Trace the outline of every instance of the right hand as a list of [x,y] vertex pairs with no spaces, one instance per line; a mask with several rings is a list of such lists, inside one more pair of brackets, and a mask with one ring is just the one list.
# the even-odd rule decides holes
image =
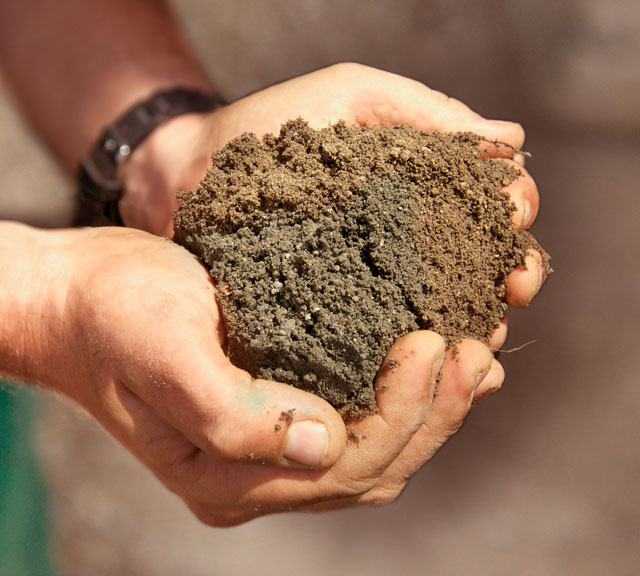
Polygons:
[[[217,526],[234,525],[268,513],[296,509],[319,509],[388,502],[398,495],[409,478],[459,426],[469,409],[478,380],[491,369],[492,356],[488,348],[474,341],[461,342],[456,359],[447,354],[441,337],[431,332],[417,332],[400,339],[389,352],[401,361],[396,371],[382,368],[375,384],[380,413],[344,425],[339,413],[320,398],[287,385],[253,378],[231,365],[224,353],[224,331],[215,297],[215,287],[205,268],[187,251],[167,241],[136,230],[105,228],[33,233],[39,236],[28,310],[31,321],[24,345],[21,377],[62,393],[81,404],[117,439],[155,473],[166,486],[178,494],[202,521]],[[434,380],[440,371],[439,394],[434,402]]]

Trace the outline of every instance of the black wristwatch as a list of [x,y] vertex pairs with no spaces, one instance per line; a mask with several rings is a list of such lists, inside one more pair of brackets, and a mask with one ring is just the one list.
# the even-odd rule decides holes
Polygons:
[[119,163],[124,160],[159,126],[171,119],[184,114],[208,112],[225,103],[218,95],[182,88],[168,91],[158,92],[148,99],[136,105],[123,115],[112,125],[105,129],[100,139],[87,156],[82,159],[78,176],[79,188],[79,204],[76,216],[76,225],[123,225],[118,209],[118,202],[124,191],[122,182],[118,179],[117,172]]

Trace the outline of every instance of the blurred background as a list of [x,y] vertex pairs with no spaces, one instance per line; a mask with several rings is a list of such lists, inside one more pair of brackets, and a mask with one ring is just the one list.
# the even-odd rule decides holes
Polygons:
[[[221,530],[202,526],[171,493],[88,419],[55,399],[44,398],[34,441],[50,495],[55,551],[62,575],[230,575],[260,573],[265,576],[294,572],[307,575],[447,574],[508,575],[634,575],[640,572],[640,372],[638,361],[640,310],[640,5],[637,1],[443,0],[301,0],[176,0],[174,6],[216,87],[229,101],[272,83],[341,61],[355,61],[409,76],[459,99],[487,117],[519,120],[527,130],[528,165],[542,193],[541,212],[533,231],[552,256],[555,273],[531,308],[511,313],[508,349],[533,339],[537,342],[500,358],[508,374],[503,390],[474,408],[461,431],[415,476],[397,503],[378,510],[359,509],[314,516],[291,514],[261,519],[239,528]],[[49,227],[69,223],[74,188],[2,93],[0,97],[0,215]]]

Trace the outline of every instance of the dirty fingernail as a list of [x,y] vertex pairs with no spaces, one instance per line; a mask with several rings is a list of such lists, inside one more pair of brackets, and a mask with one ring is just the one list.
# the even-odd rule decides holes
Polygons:
[[539,267],[539,271],[538,284],[536,293],[539,292],[541,288],[544,281],[544,265],[540,261]]
[[483,397],[492,395],[498,391],[502,388],[502,382],[500,382],[491,386],[491,387],[486,390],[485,394],[483,394]]
[[492,395],[502,388],[502,382],[484,390],[480,391],[476,390],[476,394],[475,392],[473,398],[474,404],[481,400],[487,397]]
[[502,387],[502,382],[499,383],[490,388],[487,395],[491,395],[495,393],[501,389]]
[[514,213],[514,224],[520,227],[526,227],[531,214],[531,205],[527,198],[523,197],[517,197],[513,200],[516,209]]
[[477,390],[477,388],[487,375],[489,371],[488,370],[478,374],[474,388],[474,392],[476,388]]
[[521,224],[522,226],[526,226],[529,222],[529,220],[531,215],[532,207],[531,209],[531,204],[527,198],[524,198],[524,203],[523,216]]
[[431,378],[431,382],[434,383],[438,377],[445,360],[446,353],[443,351],[441,355],[435,360],[432,369]]
[[[544,279],[544,267],[541,256],[537,252],[532,255],[530,251],[532,263],[527,262],[527,267],[529,268],[533,266],[537,267],[538,275],[537,279],[537,283],[534,295],[538,293],[542,286]],[[529,256],[526,257],[529,258]]]
[[286,442],[283,455],[288,460],[309,466],[320,466],[324,461],[327,453],[329,441],[329,436],[326,428],[322,423],[309,420],[294,422],[288,429]]

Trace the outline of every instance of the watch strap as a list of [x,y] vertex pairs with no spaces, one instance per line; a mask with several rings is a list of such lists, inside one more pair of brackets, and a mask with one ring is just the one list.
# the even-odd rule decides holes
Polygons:
[[78,179],[81,205],[79,212],[78,224],[82,225],[100,223],[101,216],[106,216],[110,224],[122,224],[117,204],[124,191],[123,183],[118,179],[118,165],[129,157],[134,150],[158,127],[169,120],[184,114],[208,112],[225,103],[218,95],[185,88],[178,88],[172,90],[158,92],[145,101],[139,102],[103,131],[99,141],[81,161]]

